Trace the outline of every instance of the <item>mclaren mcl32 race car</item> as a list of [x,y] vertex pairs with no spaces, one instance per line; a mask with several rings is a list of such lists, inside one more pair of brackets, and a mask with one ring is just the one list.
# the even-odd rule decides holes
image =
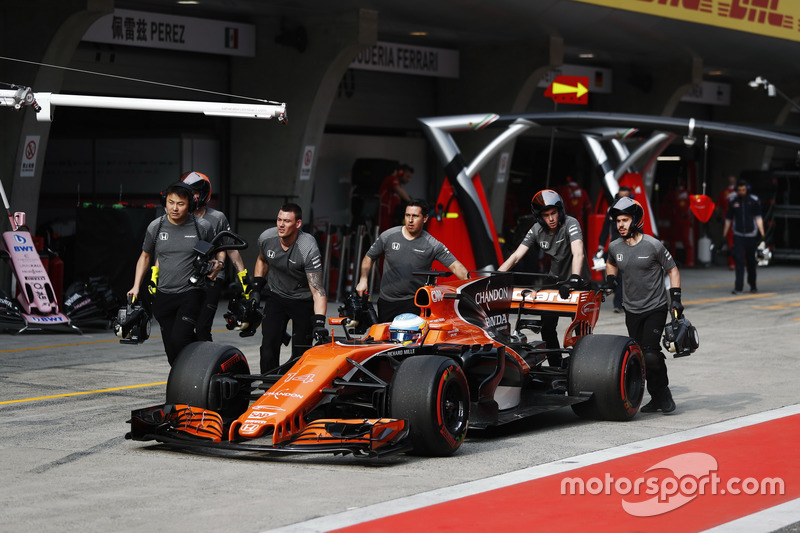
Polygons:
[[[415,303],[422,310],[412,335],[397,335],[390,323],[364,324],[349,316],[328,319],[343,334],[332,336],[266,375],[251,374],[244,354],[235,347],[206,342],[190,344],[177,358],[168,377],[165,404],[132,411],[128,438],[141,441],[155,440],[170,446],[285,453],[319,452],[374,457],[400,452],[431,456],[448,456],[460,448],[469,428],[489,428],[549,410],[569,406],[581,418],[627,421],[636,415],[644,392],[645,368],[640,347],[628,336],[592,334],[605,292],[600,287],[568,292],[538,282],[528,285],[514,283],[521,275],[502,272],[468,280],[440,281],[441,272],[428,272],[425,285],[416,292]],[[571,317],[561,349],[549,351],[542,340],[528,340],[524,331],[538,332],[543,316]],[[550,366],[553,355],[560,355],[561,363]]]

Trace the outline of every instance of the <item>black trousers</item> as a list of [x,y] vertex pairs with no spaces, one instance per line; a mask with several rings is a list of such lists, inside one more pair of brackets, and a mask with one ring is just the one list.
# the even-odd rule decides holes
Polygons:
[[217,311],[218,305],[225,281],[219,280],[211,281],[209,280],[204,288],[205,296],[204,302],[200,310],[197,322],[196,332],[198,341],[213,341],[211,331],[213,322]]
[[378,319],[379,323],[390,322],[397,316],[404,313],[411,313],[416,315],[420,315],[420,308],[414,305],[414,298],[413,298],[396,301],[389,301],[379,298],[377,303],[378,307]]
[[292,324],[292,358],[299,356],[312,345],[313,319],[314,311],[313,300],[300,300],[285,298],[273,294],[265,298],[264,317],[262,324],[262,342],[260,350],[260,363],[261,373],[264,374],[280,365],[280,347],[285,335],[288,322],[291,318]]
[[746,237],[734,235],[733,256],[735,263],[735,291],[743,291],[745,267],[747,274],[747,282],[751,289],[756,289],[756,260],[755,255],[760,240],[760,236]]
[[635,340],[641,348],[645,359],[646,387],[651,396],[657,398],[669,386],[665,357],[661,351],[660,342],[667,319],[668,310],[665,305],[652,311],[640,314],[633,313],[626,311],[626,324],[629,336]]
[[205,293],[204,289],[193,289],[182,293],[168,294],[158,291],[154,298],[152,307],[153,315],[159,323],[163,342],[169,364],[172,365],[182,349],[189,344],[197,340],[195,330],[199,313]]

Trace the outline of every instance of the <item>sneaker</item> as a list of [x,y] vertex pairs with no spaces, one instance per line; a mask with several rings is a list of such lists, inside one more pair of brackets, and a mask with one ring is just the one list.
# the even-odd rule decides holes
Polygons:
[[620,307],[615,307],[614,309],[614,313],[618,313],[616,314],[622,313],[623,309]]
[[731,293],[731,294],[736,295],[741,295],[742,293],[742,291],[740,290],[733,290]]
[[667,388],[658,398],[654,397],[645,405],[640,408],[640,411],[644,413],[652,413],[660,410],[665,414],[675,411],[676,405],[671,395],[671,391]]
[[676,405],[671,395],[671,391],[667,388],[664,392],[661,401],[661,409],[662,413],[666,414],[675,411]]
[[655,398],[651,398],[651,400],[645,405],[640,408],[640,412],[646,413],[650,413],[658,411],[660,403]]
[[758,291],[756,287],[751,287],[750,292],[751,293],[757,293]]

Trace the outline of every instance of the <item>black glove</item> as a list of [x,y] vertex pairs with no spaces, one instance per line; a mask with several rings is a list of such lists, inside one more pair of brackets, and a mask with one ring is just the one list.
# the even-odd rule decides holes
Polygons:
[[681,302],[681,288],[670,288],[669,292],[671,303],[671,315],[676,318],[681,318],[683,315],[684,307]]
[[325,325],[325,315],[315,314],[313,318],[313,335],[314,339],[318,344],[327,342],[329,338],[329,333]]
[[253,301],[253,305],[257,306],[260,305],[261,299],[261,292],[264,287],[266,283],[266,279],[260,276],[258,277],[254,277],[252,283],[250,284],[249,299]]
[[579,288],[582,284],[582,280],[580,276],[576,274],[572,274],[568,279],[560,285],[559,290],[559,295],[561,299],[568,299],[572,290]]
[[616,291],[618,287],[618,283],[617,278],[615,275],[607,275],[606,280],[606,290],[611,291]]

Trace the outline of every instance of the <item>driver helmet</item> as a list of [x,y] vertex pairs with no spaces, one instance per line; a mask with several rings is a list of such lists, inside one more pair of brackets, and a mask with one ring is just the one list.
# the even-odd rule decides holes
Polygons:
[[644,221],[644,211],[642,205],[637,201],[629,197],[620,197],[613,205],[610,211],[611,218],[616,222],[617,217],[624,214],[632,217],[631,228],[636,232],[642,232]]
[[535,194],[531,201],[531,210],[538,223],[545,228],[546,224],[541,214],[545,210],[554,207],[558,208],[559,226],[565,223],[565,213],[563,201],[561,197],[556,191],[549,189],[545,189]]
[[211,183],[209,179],[205,174],[193,171],[185,174],[182,176],[181,181],[191,186],[194,191],[198,209],[206,206],[212,192]]
[[428,330],[427,321],[417,315],[410,313],[404,313],[395,317],[389,328],[390,338],[391,342],[397,343],[405,345],[418,342],[423,339]]

